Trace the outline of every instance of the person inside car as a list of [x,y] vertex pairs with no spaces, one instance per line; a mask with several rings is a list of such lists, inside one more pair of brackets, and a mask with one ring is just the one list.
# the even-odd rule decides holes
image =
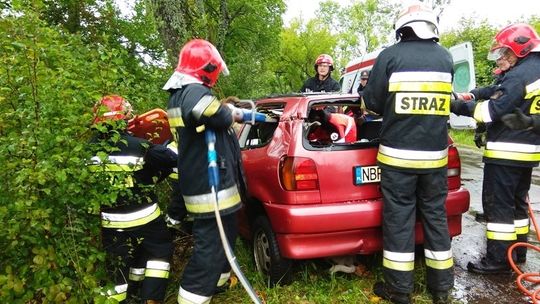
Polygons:
[[348,115],[340,113],[335,113],[334,109],[329,107],[325,109],[315,109],[311,110],[308,117],[308,121],[314,124],[311,130],[308,134],[308,140],[327,144],[334,143],[351,143],[357,140],[357,134],[355,119]]

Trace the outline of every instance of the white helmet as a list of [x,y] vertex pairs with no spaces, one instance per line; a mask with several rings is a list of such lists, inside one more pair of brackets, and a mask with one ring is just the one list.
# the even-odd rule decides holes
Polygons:
[[438,17],[433,11],[433,10],[420,3],[412,5],[400,12],[394,26],[396,33],[396,40],[401,39],[401,33],[403,28],[410,27],[419,39],[435,39],[437,42],[439,38],[438,23]]

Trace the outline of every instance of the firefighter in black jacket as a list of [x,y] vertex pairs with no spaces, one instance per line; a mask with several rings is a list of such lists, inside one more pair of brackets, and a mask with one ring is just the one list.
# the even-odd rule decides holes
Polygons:
[[[140,283],[140,297],[147,303],[160,303],[164,300],[170,267],[169,262],[173,252],[172,240],[157,203],[157,199],[153,189],[154,183],[170,174],[177,161],[177,156],[162,145],[155,145],[146,140],[128,134],[126,120],[131,116],[131,106],[123,97],[112,95],[103,98],[94,108],[95,117],[93,127],[98,135],[90,142],[97,155],[91,159],[90,168],[95,174],[102,174],[112,185],[107,190],[116,200],[108,204],[104,202],[101,207],[102,242],[107,254],[107,269],[115,284],[114,289],[106,292],[108,297],[123,303],[127,296],[128,280]],[[137,265],[141,257],[145,259],[145,263]]]
[[367,109],[384,116],[377,159],[381,170],[381,188],[383,196],[383,272],[385,281],[374,284],[374,293],[395,303],[410,303],[410,294],[414,289],[415,227],[417,208],[422,217],[425,241],[424,246],[427,290],[432,294],[434,303],[447,303],[449,290],[453,287],[453,259],[446,215],[448,143],[447,122],[450,111],[451,87],[453,75],[453,63],[450,53],[438,44],[438,19],[432,10],[417,3],[400,12],[395,24],[397,44],[387,48],[380,53],[372,70],[363,96]]
[[241,166],[240,148],[232,126],[234,121],[232,108],[222,103],[212,95],[211,89],[221,73],[228,74],[227,66],[213,44],[201,39],[195,39],[188,42],[180,52],[177,68],[163,89],[171,93],[168,105],[168,114],[169,122],[178,143],[179,166],[181,190],[187,210],[194,218],[192,230],[194,245],[192,256],[185,269],[179,289],[178,303],[209,303],[216,290],[225,284],[230,276],[230,267],[222,247],[214,213],[214,196],[211,191],[208,175],[207,145],[205,141],[205,129],[212,129],[216,134],[215,150],[217,151],[220,180],[217,192],[221,218],[229,243],[234,246],[237,233],[237,225],[236,214],[241,206],[240,194],[244,184]]
[[[489,100],[496,91],[505,73],[510,67],[507,62],[501,61],[497,61],[500,63],[500,67],[496,68],[493,72],[493,75],[495,79],[495,83],[491,85],[484,87],[476,88],[472,90],[468,93],[459,93],[455,94],[456,99],[459,99],[464,101],[479,100]],[[481,148],[485,146],[486,142],[485,138],[487,129],[485,123],[477,123],[474,136],[474,142],[477,147]]]
[[300,91],[303,92],[339,92],[341,89],[339,83],[331,77],[331,73],[334,69],[332,56],[326,54],[322,54],[318,56],[315,62],[314,67],[316,74],[315,76],[310,78],[305,81]]
[[[526,24],[515,24],[502,29],[495,37],[495,41],[488,55],[488,59],[498,61],[507,61],[511,67],[504,75],[495,92],[488,101],[480,102],[462,102],[458,100],[452,103],[452,112],[461,115],[468,115],[487,125],[487,141],[483,156],[484,168],[482,202],[487,224],[486,228],[487,246],[486,255],[478,262],[468,264],[468,271],[482,274],[503,273],[511,272],[506,257],[507,248],[516,241],[526,242],[529,229],[529,223],[526,199],[531,181],[532,168],[537,166],[540,159],[540,138],[530,130],[513,130],[505,126],[502,117],[518,108],[524,113],[535,115],[540,113],[540,56],[537,52],[540,45],[540,39],[532,27]],[[526,248],[519,248],[516,252],[515,260],[519,263],[526,262]]]

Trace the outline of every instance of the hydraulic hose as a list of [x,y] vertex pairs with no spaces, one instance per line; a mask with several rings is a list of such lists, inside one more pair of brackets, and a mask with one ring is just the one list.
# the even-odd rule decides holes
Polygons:
[[217,189],[219,189],[219,169],[217,165],[217,154],[215,147],[216,137],[214,131],[207,129],[205,132],[205,138],[208,149],[208,166],[209,182],[214,200],[213,202],[214,206],[214,211],[219,232],[223,248],[232,270],[236,275],[244,288],[254,303],[258,304],[262,303],[250,283],[242,272],[226,236],[223,226],[219,210],[219,201],[217,193]]
[[[531,244],[523,242],[517,242],[508,248],[507,253],[507,258],[511,267],[518,275],[516,282],[519,290],[523,293],[530,297],[533,304],[537,304],[540,303],[540,289],[530,290],[522,284],[525,281],[535,284],[540,283],[540,273],[536,272],[532,273],[523,273],[519,268],[514,261],[512,257],[512,253],[515,248],[519,247],[523,247],[530,248],[539,252],[540,252],[540,248]],[[532,220],[534,228],[536,232],[537,239],[540,240],[540,233],[533,211],[530,203],[529,198],[527,198],[528,208],[531,220]]]

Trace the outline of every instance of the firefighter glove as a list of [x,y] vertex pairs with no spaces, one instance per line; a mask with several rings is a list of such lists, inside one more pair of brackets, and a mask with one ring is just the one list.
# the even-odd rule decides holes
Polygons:
[[474,138],[474,142],[477,147],[480,148],[484,147],[486,144],[486,140],[485,133],[475,133]]
[[457,99],[455,100],[451,100],[450,111],[455,114],[458,115],[472,116],[473,113],[476,106],[476,102],[472,101],[466,101],[461,99]]
[[520,108],[516,108],[513,113],[504,115],[502,118],[502,120],[508,128],[515,130],[520,130],[530,128],[533,126],[533,119],[529,116],[525,115]]
[[481,148],[486,145],[486,125],[483,123],[478,123],[477,126],[476,130],[475,128],[474,141],[475,145],[479,148]]

